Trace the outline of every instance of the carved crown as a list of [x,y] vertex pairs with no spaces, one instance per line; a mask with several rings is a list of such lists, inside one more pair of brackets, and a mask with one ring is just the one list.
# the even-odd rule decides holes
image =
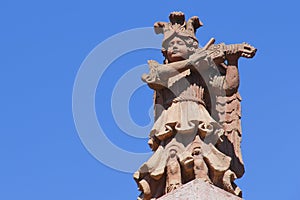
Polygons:
[[162,44],[163,47],[165,47],[167,41],[173,37],[177,35],[180,36],[191,38],[198,44],[198,41],[195,35],[196,31],[199,27],[203,26],[203,23],[199,20],[200,19],[196,16],[191,17],[188,21],[185,21],[185,14],[182,12],[174,12],[170,13],[169,18],[170,22],[156,22],[154,25],[154,29],[156,34],[164,34],[164,38]]

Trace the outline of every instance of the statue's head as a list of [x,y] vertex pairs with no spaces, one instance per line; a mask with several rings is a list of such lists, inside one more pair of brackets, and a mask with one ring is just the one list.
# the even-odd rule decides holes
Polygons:
[[163,44],[162,52],[165,58],[165,63],[170,63],[182,60],[188,59],[191,54],[193,54],[198,47],[198,42],[197,42],[191,38],[177,35],[173,35],[175,36],[171,37],[166,41]]
[[164,33],[164,38],[162,44],[162,52],[165,58],[164,63],[174,62],[186,59],[198,48],[198,41],[195,35],[196,30],[204,24],[200,21],[198,17],[191,17],[186,23],[184,13],[180,12],[172,12],[169,17],[170,23],[162,22],[156,22],[154,25],[154,29],[157,34]]

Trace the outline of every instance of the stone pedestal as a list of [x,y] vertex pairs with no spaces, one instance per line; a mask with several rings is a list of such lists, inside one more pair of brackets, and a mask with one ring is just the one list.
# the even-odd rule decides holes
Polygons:
[[158,200],[210,200],[242,200],[242,198],[236,196],[228,192],[210,184],[203,181],[199,179],[196,179],[192,181],[173,191],[159,198]]

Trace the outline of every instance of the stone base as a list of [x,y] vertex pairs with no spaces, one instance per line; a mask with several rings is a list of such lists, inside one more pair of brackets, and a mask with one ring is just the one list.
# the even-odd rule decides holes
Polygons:
[[208,200],[242,200],[242,198],[236,196],[224,190],[210,184],[199,179],[196,179],[192,181],[169,193],[163,196],[156,200]]

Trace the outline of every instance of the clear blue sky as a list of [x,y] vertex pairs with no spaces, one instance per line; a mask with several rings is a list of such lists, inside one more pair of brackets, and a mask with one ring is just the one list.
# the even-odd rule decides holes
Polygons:
[[[299,102],[300,94],[298,53],[300,32],[299,23],[299,2],[290,0],[265,2],[256,0],[250,1],[201,1],[197,0],[183,1],[56,1],[18,1],[13,0],[0,2],[0,88],[1,93],[0,128],[1,137],[0,142],[0,200],[68,200],[135,199],[138,193],[132,174],[117,171],[101,163],[90,154],[82,143],[75,127],[72,110],[72,96],[74,81],[82,63],[88,54],[100,43],[113,35],[133,28],[150,27],[157,21],[167,21],[170,11],[184,11],[187,17],[198,15],[205,25],[197,31],[197,35],[201,44],[205,44],[211,37],[215,37],[217,42],[236,43],[247,41],[259,49],[254,59],[248,60],[244,59],[240,60],[241,85],[243,121],[243,137],[242,148],[246,171],[244,177],[237,182],[244,192],[245,199],[253,200],[268,199],[284,199],[295,200],[299,199],[300,184],[299,127]],[[107,137],[116,145],[128,151],[140,153],[149,151],[146,139],[139,139],[126,135],[117,125],[110,110],[112,90],[120,77],[134,67],[146,63],[147,58],[163,61],[159,50],[145,49],[123,55],[112,63],[103,74],[96,90],[95,105],[98,119]],[[149,124],[150,120],[148,112],[152,102],[152,91],[143,85],[131,97],[128,109],[133,120],[141,126]],[[120,160],[119,166],[128,165],[125,161]],[[122,96],[116,102],[122,101]]]

